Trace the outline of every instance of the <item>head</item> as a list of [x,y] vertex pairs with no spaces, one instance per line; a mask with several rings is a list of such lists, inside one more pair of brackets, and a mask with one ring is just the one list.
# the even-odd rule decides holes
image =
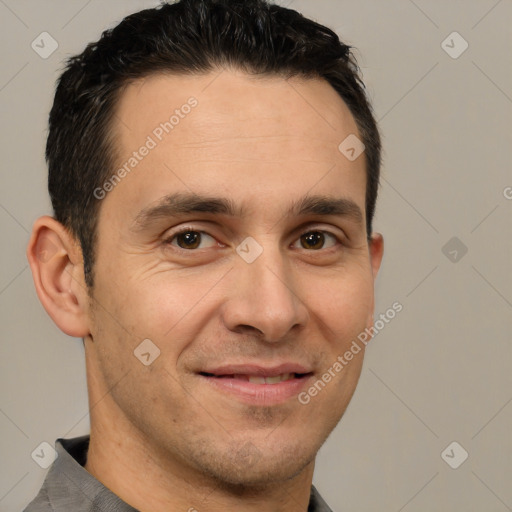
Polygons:
[[[131,15],[69,62],[57,85],[46,151],[54,216],[37,221],[28,252],[39,296],[55,322],[65,333],[85,338],[90,394],[108,396],[91,416],[91,424],[109,415],[149,445],[163,459],[230,485],[261,485],[291,478],[312,464],[315,454],[344,413],[357,384],[363,357],[361,352],[306,405],[297,400],[298,392],[317,381],[373,322],[373,284],[382,257],[382,237],[372,232],[380,169],[380,137],[351,50],[333,32],[293,11],[258,0],[184,0]],[[349,135],[363,142],[365,150],[357,159],[349,159],[338,147]],[[290,379],[278,384],[261,384],[262,376]]]

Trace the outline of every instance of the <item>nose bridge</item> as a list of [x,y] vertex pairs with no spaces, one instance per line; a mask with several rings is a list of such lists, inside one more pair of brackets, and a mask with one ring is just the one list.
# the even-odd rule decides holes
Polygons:
[[307,312],[304,304],[295,289],[296,285],[293,281],[293,275],[286,263],[285,258],[276,244],[267,238],[266,243],[259,246],[263,249],[260,255],[250,263],[242,257],[236,263],[233,276],[236,282],[231,300],[225,313],[225,320],[228,327],[234,330],[238,329],[242,326],[250,326],[262,332],[266,341],[280,341],[296,325],[304,325],[307,318]]

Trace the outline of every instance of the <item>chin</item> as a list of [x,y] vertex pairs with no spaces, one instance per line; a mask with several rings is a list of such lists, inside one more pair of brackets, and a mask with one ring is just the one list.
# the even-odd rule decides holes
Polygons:
[[312,447],[299,444],[278,449],[268,444],[263,452],[250,442],[246,442],[238,448],[222,454],[203,453],[198,465],[202,473],[216,482],[218,486],[235,495],[255,493],[273,486],[277,486],[297,476],[307,468],[314,460],[316,452]]

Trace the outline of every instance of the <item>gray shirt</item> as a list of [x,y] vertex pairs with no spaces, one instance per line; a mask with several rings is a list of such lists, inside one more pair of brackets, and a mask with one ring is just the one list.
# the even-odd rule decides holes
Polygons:
[[[24,512],[138,512],[134,508],[127,504],[102,484],[84,469],[89,443],[89,435],[71,439],[57,439],[55,445],[58,456],[52,465],[38,494],[32,502],[25,508]],[[332,512],[313,486],[312,487],[308,512]]]

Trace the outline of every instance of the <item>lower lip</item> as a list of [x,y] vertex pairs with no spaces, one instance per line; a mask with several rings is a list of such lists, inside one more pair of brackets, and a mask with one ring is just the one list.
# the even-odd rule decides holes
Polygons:
[[313,375],[308,375],[301,378],[295,378],[277,383],[273,384],[263,384],[253,383],[245,380],[228,377],[214,377],[199,375],[202,379],[222,392],[226,393],[239,399],[246,403],[267,406],[280,404],[298,395],[306,386]]

